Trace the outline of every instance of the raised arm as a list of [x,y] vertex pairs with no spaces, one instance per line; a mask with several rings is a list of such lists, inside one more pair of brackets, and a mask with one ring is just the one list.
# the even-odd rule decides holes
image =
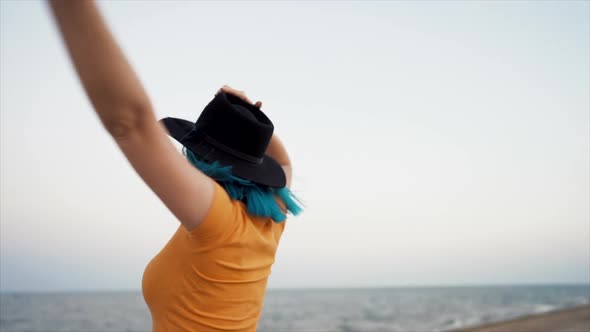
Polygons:
[[157,121],[150,102],[136,75],[110,33],[95,4],[88,0],[51,0],[50,6],[83,87],[102,123],[136,171],[144,181],[188,230],[192,230],[202,223],[213,201],[214,189],[212,180],[192,166],[186,160],[177,150],[168,137],[165,130]]
[[68,51],[85,91],[102,123],[109,132],[115,136],[123,134],[125,127],[134,125],[142,118],[156,118],[151,112],[150,101],[139,80],[114,39],[99,12],[95,3],[88,0],[51,0],[50,6]]
[[292,174],[292,169],[291,162],[288,155],[287,151],[283,144],[276,134],[273,135],[265,153],[274,159],[282,166],[286,176],[287,187],[290,187]]

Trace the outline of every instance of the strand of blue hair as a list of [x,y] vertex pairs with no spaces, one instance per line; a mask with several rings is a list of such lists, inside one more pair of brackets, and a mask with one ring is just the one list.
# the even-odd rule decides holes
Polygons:
[[[274,188],[257,184],[249,180],[233,175],[231,171],[231,166],[221,166],[217,161],[211,162],[207,162],[191,151],[183,147],[182,152],[189,162],[198,169],[221,185],[232,199],[241,201],[246,205],[248,213],[255,216],[265,217],[269,217],[275,222],[281,222],[287,219],[287,213],[294,215],[299,215],[302,211],[302,203],[287,187],[281,188]],[[280,206],[276,199],[278,199],[284,203],[286,211]]]

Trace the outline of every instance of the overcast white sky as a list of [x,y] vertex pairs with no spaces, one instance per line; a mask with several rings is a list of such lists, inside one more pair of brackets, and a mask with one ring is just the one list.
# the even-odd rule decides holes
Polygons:
[[[194,120],[223,83],[247,91],[252,98],[261,101],[291,153],[295,169],[293,189],[308,205],[303,216],[289,220],[269,283],[270,288],[496,284],[517,283],[590,283],[590,6],[588,1],[374,2],[220,2],[109,1],[99,5],[150,95],[159,117],[172,116]],[[145,264],[164,246],[179,224],[135,173],[93,114],[43,2],[0,1],[1,249],[0,287],[1,291],[139,289]]]

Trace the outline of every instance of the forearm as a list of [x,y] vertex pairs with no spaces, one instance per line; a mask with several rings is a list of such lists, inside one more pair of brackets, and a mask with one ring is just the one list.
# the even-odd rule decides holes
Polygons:
[[291,166],[291,162],[286,149],[276,134],[273,134],[266,151],[266,154],[276,160],[280,165],[285,166]]
[[50,6],[68,51],[85,91],[101,120],[111,122],[126,116],[122,111],[127,109],[150,108],[149,99],[138,78],[111,34],[95,3],[87,0],[50,0]]

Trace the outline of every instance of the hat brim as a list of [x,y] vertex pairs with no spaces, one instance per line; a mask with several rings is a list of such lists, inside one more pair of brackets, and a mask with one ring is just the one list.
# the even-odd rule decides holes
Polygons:
[[183,119],[167,117],[160,121],[168,131],[169,135],[181,144],[194,153],[208,162],[218,161],[221,166],[232,166],[232,174],[259,184],[275,188],[284,188],[286,185],[286,177],[282,166],[270,156],[266,155],[262,158],[262,162],[257,164],[241,159],[214,147],[203,140],[195,140],[190,134],[196,128],[194,123]]

